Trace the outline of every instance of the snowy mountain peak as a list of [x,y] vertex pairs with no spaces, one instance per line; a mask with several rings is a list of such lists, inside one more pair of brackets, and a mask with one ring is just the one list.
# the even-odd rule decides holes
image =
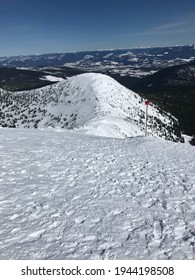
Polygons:
[[[33,90],[13,93],[2,91],[0,93],[2,102],[0,126],[37,128],[38,127],[58,127],[70,129],[75,129],[90,134],[111,137],[120,137],[144,135],[145,111],[145,106],[143,101],[140,96],[132,91],[127,89],[110,77],[102,74],[87,73],[75,76],[50,86]],[[148,131],[150,135],[158,136],[171,140],[180,141],[180,136],[179,127],[176,119],[164,112],[160,112],[153,104],[149,109]]]

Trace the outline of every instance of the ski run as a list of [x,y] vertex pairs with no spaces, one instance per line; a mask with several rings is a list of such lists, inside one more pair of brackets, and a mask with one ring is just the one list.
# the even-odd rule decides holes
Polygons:
[[193,146],[168,141],[158,138],[137,136],[120,139],[88,135],[80,131],[70,131],[58,128],[31,129],[17,128],[1,128],[0,134],[0,259],[138,259],[195,259],[195,150]]

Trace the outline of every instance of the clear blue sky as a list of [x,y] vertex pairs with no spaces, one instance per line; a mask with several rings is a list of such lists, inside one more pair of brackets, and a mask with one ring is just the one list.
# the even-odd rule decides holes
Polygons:
[[0,0],[0,57],[7,56],[25,54],[37,54],[55,52],[61,52],[85,50],[92,50],[116,48],[128,48],[144,46],[162,46],[180,44],[188,44],[195,43],[195,0],[92,0]]

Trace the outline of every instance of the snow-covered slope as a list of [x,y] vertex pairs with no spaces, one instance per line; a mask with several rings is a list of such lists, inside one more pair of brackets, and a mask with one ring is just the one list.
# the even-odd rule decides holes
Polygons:
[[[2,105],[0,113],[0,126],[19,127],[58,127],[70,129],[79,129],[91,134],[102,135],[110,137],[118,137],[143,135],[144,131],[145,106],[143,101],[139,95],[127,89],[111,78],[105,75],[99,74],[89,73],[75,76],[56,84],[39,89],[28,91],[11,93],[9,92],[1,91],[1,101]],[[177,120],[164,112],[159,112],[154,106],[150,106],[149,111],[149,131],[150,135],[160,136],[164,138],[179,141],[180,139],[180,134]]]
[[0,170],[0,259],[195,259],[195,150],[193,146],[152,138],[137,137],[122,139],[113,139],[90,136],[64,130],[46,129],[6,129],[0,129],[0,155],[1,159]]

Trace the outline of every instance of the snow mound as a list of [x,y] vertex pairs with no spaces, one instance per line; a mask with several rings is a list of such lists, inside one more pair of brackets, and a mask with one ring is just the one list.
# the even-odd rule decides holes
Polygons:
[[[59,127],[63,128],[81,130],[86,133],[110,137],[122,137],[143,135],[144,131],[145,115],[145,106],[141,97],[137,94],[121,85],[112,78],[102,74],[87,73],[75,76],[55,84],[39,89],[13,93],[7,92],[1,92],[1,96],[2,104],[0,126],[37,128],[46,127]],[[150,135],[159,136],[171,140],[180,141],[180,136],[179,127],[176,119],[164,112],[160,112],[153,104],[149,109],[149,130]]]

